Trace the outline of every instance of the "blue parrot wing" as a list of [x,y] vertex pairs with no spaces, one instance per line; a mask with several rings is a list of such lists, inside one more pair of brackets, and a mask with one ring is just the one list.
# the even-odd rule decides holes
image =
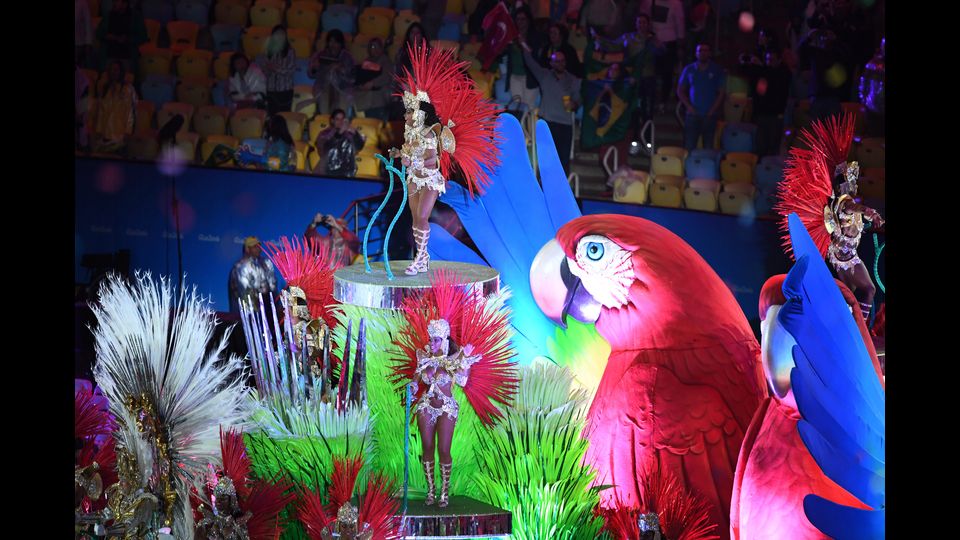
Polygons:
[[563,169],[547,123],[541,119],[537,121],[536,128],[537,154],[543,192],[552,223],[555,231],[568,222],[582,215]]
[[[877,512],[868,512],[838,505],[815,497],[806,497],[804,506],[808,519],[824,533],[839,538],[877,538],[874,527],[879,516],[881,531],[885,493],[885,396],[861,336],[849,309],[818,251],[796,215],[790,215],[789,224],[797,261],[784,282],[783,291],[787,300],[777,319],[795,339],[794,358],[796,366],[791,373],[792,387],[802,419],[798,425],[799,434],[810,453],[827,476]],[[864,522],[863,528],[851,527],[851,520]]]

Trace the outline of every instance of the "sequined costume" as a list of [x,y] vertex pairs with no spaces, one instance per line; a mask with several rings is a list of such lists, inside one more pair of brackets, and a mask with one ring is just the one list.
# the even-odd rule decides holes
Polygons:
[[277,292],[277,280],[273,263],[268,258],[260,256],[256,258],[245,256],[234,265],[230,275],[229,284],[231,311],[239,311],[238,298],[249,298],[253,300],[258,294],[263,293],[265,298],[275,296]]
[[[470,344],[463,349],[449,355],[445,354],[432,355],[428,345],[423,349],[417,351],[418,363],[416,373],[417,379],[412,383],[414,393],[418,392],[420,383],[426,385],[427,389],[421,396],[413,408],[414,414],[426,414],[429,423],[433,424],[441,414],[445,413],[453,419],[458,417],[459,405],[452,396],[452,382],[462,387],[467,384],[470,367],[481,359],[481,355],[468,355],[465,351],[472,352],[473,348]],[[433,405],[439,399],[440,406]]]
[[835,268],[849,271],[854,267],[862,263],[857,252],[864,226],[862,216],[859,212],[849,211],[847,203],[854,202],[850,195],[844,194],[839,197],[828,206],[834,215],[833,221],[834,225],[831,234],[831,243],[827,251],[827,259]]
[[405,126],[404,135],[405,143],[401,149],[401,156],[407,159],[410,163],[408,178],[411,193],[415,193],[425,187],[445,194],[445,180],[439,167],[429,168],[425,166],[425,155],[428,150],[433,150],[438,157],[438,139],[435,134],[440,131],[439,124],[429,127],[423,127],[421,120],[420,127]]

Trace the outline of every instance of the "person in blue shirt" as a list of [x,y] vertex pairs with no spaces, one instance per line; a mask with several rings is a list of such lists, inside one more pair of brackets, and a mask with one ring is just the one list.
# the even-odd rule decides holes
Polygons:
[[689,150],[695,149],[699,138],[703,136],[703,149],[714,149],[714,135],[719,114],[722,109],[725,93],[726,76],[722,67],[712,61],[712,50],[708,44],[702,43],[696,47],[696,62],[688,65],[683,69],[678,82],[677,93],[679,99],[686,109],[684,132],[684,146]]

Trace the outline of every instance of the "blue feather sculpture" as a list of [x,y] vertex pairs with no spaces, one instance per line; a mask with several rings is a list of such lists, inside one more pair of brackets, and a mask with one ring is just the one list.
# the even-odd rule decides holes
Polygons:
[[797,261],[784,282],[783,289],[787,302],[778,315],[779,322],[797,340],[793,352],[796,365],[791,372],[792,387],[802,419],[797,423],[801,439],[817,463],[826,475],[873,510],[866,510],[840,505],[813,494],[805,496],[804,508],[807,517],[821,532],[839,540],[884,538],[885,533],[885,393],[874,369],[862,337],[850,315],[849,309],[813,241],[797,216],[793,213],[789,218],[790,233]]

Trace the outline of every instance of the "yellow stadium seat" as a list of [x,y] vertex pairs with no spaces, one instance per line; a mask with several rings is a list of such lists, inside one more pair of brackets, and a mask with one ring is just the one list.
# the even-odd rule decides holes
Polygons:
[[208,77],[210,73],[210,66],[213,60],[213,53],[209,51],[192,49],[184,51],[178,58],[176,62],[177,73],[178,77]]
[[227,80],[230,76],[230,62],[232,55],[236,53],[233,51],[224,51],[219,54],[213,64],[214,77],[218,80]]
[[717,212],[718,204],[717,194],[712,190],[695,187],[691,185],[684,190],[684,204],[686,208],[710,212]]
[[307,119],[305,114],[297,112],[280,112],[279,115],[284,118],[289,132],[292,138],[296,141],[298,141],[302,139],[303,134]]
[[249,11],[250,22],[252,26],[256,26],[273,27],[280,24],[283,20],[283,8],[275,5],[270,5],[263,2],[259,2],[251,7]]
[[885,167],[885,138],[863,138],[856,151],[857,159],[861,168],[880,168]]
[[141,133],[135,133],[126,137],[126,147],[127,155],[130,159],[146,161],[155,161],[158,155],[158,145],[156,137],[156,132],[152,131]]
[[141,55],[139,60],[140,78],[143,79],[148,75],[169,75],[171,71],[172,57],[172,52],[168,49],[162,49],[148,44],[140,48]]
[[380,178],[380,161],[371,154],[362,152],[356,156],[357,170],[356,176],[363,178]]
[[647,173],[642,171],[633,171],[634,175],[640,175],[640,180],[630,176],[624,176],[617,179],[614,184],[614,193],[613,197],[614,201],[638,204],[646,204],[650,181]]
[[155,46],[157,45],[159,34],[162,27],[162,22],[154,19],[144,19],[145,24],[148,36],[149,42]]
[[320,132],[330,126],[330,116],[327,114],[318,114],[311,119],[308,124],[308,135],[310,143],[315,143]]
[[662,183],[652,183],[649,187],[650,204],[654,206],[677,208],[681,207],[683,198],[680,187],[673,185]]
[[253,59],[264,51],[265,45],[267,40],[271,34],[272,28],[266,27],[251,26],[246,29],[242,36],[242,44],[244,53],[249,59]]
[[296,170],[299,172],[306,172],[307,156],[310,150],[310,146],[308,143],[298,140],[294,142],[295,147],[296,161]]
[[721,178],[724,183],[743,183],[752,184],[754,180],[753,176],[754,172],[753,167],[748,163],[741,161],[726,159],[721,161],[720,171],[721,173]]
[[660,146],[656,151],[656,155],[673,156],[679,158],[680,160],[684,160],[688,157],[688,152],[685,148],[674,146]]
[[394,11],[389,8],[382,8],[368,7],[359,15],[357,25],[357,32],[373,36],[377,36],[385,40],[389,37],[394,17]]
[[306,59],[311,56],[313,47],[315,34],[305,29],[292,28],[287,31],[288,40],[295,52],[297,58]]
[[382,142],[381,137],[383,126],[383,122],[375,118],[354,118],[352,122],[353,127],[362,135],[365,137],[365,143],[363,149],[374,152],[378,151]]
[[741,215],[753,213],[753,197],[744,193],[730,192],[722,192],[719,197],[720,210],[723,214],[734,215]]
[[463,0],[447,0],[445,13],[453,15],[459,15],[464,13],[464,4]]
[[751,115],[751,99],[745,94],[734,93],[728,95],[724,103],[724,120],[727,122],[749,122]]
[[318,11],[313,3],[305,2],[293,2],[292,6],[286,11],[287,29],[304,29],[314,34],[319,30],[320,22],[320,14],[322,8],[322,4],[315,4],[321,7]]
[[[224,135],[211,135],[203,138],[200,153],[200,163],[204,164],[218,145],[222,145],[235,150],[239,145],[239,140],[235,137]],[[231,160],[218,166],[225,167],[230,167],[234,166]]]
[[191,125],[191,121],[195,110],[194,106],[188,103],[176,102],[168,102],[163,104],[157,114],[157,125],[159,130],[173,117],[178,114],[182,115],[184,119],[183,125],[178,132],[184,132],[189,131]]
[[177,100],[184,103],[188,103],[196,107],[202,107],[211,103],[211,91],[213,84],[212,78],[206,77],[189,77],[181,80],[177,86],[176,91]]
[[416,15],[410,10],[401,10],[393,20],[394,40],[395,47],[400,45],[405,38],[408,27],[414,22],[420,22],[420,17]]
[[196,48],[196,43],[200,28],[197,23],[190,21],[186,21],[176,20],[167,22],[167,30],[170,40],[170,49],[175,54],[179,54],[186,50]]
[[223,24],[233,24],[243,27],[247,27],[248,17],[248,6],[237,2],[225,2],[221,0],[216,3],[215,10],[215,22]]
[[684,161],[680,157],[669,155],[657,154],[651,157],[651,171],[654,177],[661,175],[667,175],[684,176]]
[[258,109],[242,109],[234,112],[228,123],[231,134],[241,140],[252,138],[261,138],[263,131],[263,127],[266,117],[266,111]]
[[754,185],[745,183],[728,183],[723,185],[723,193],[738,193],[746,195],[752,198],[756,193],[756,188]]
[[199,142],[199,135],[195,133],[181,131],[176,134],[176,145],[183,153],[187,160],[192,164],[196,159]]
[[313,93],[312,85],[294,85],[294,95],[292,103],[292,108],[293,112],[300,112],[304,114],[309,118],[312,118],[316,111],[316,102]]
[[204,137],[223,135],[226,133],[226,124],[229,112],[226,107],[207,105],[199,108],[194,118],[194,128],[195,132]]
[[652,177],[653,183],[660,183],[669,185],[677,187],[682,190],[685,186],[685,181],[684,177],[676,175],[660,174],[662,175],[656,175]]
[[497,75],[494,73],[471,69],[468,73],[476,83],[478,88],[486,99],[492,99],[494,90],[494,82]]
[[727,152],[724,157],[728,160],[742,162],[750,164],[752,167],[756,167],[759,161],[759,157],[757,154],[750,152]]
[[135,121],[135,133],[145,133],[153,130],[153,119],[155,112],[155,104],[150,101],[142,101],[137,101]]

